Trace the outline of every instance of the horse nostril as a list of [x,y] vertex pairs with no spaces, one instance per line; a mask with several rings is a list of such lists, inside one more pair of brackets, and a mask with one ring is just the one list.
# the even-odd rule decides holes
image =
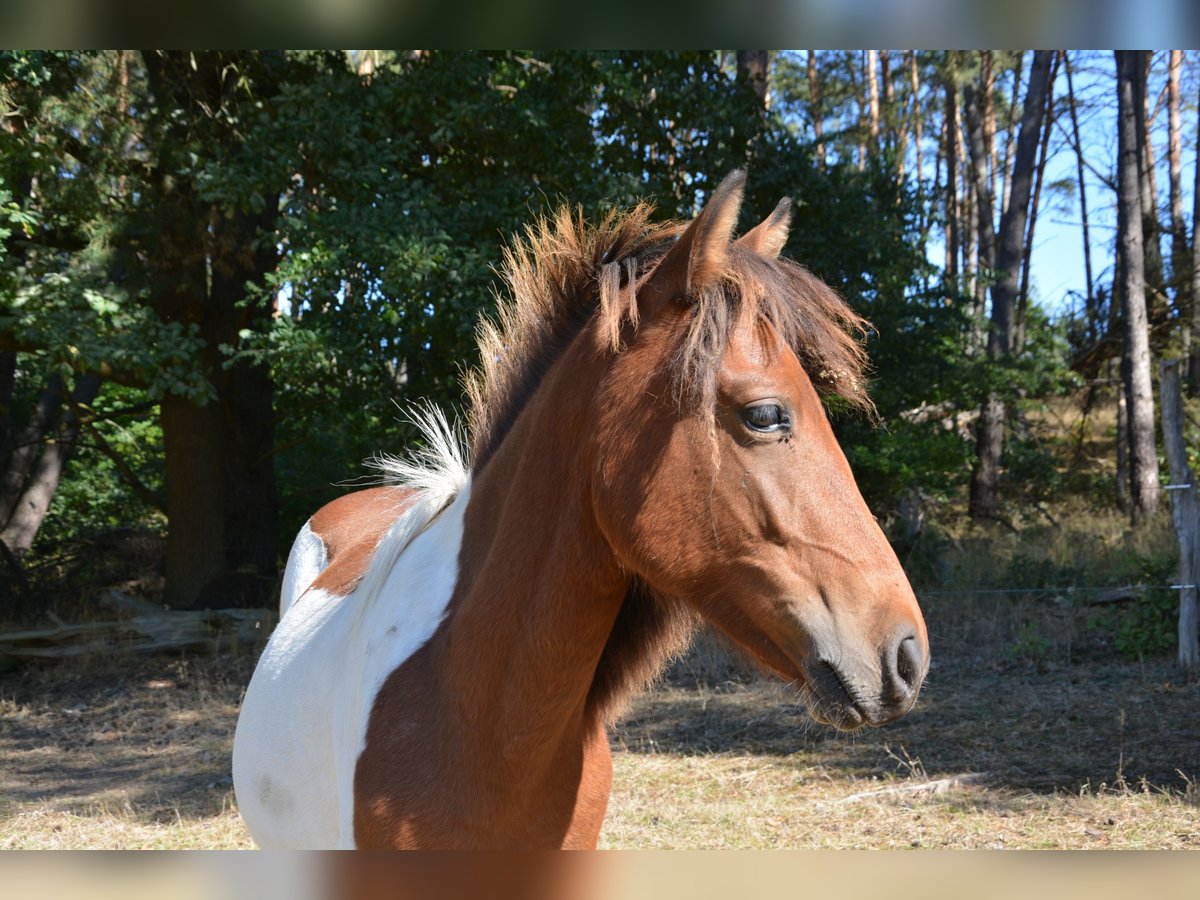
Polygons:
[[896,671],[901,681],[911,691],[919,686],[921,667],[920,650],[915,637],[910,636],[901,641],[897,650],[896,663]]
[[921,682],[924,668],[921,648],[915,636],[909,633],[893,645],[890,653],[884,661],[885,669],[884,677],[885,691],[893,703],[907,703],[914,698]]

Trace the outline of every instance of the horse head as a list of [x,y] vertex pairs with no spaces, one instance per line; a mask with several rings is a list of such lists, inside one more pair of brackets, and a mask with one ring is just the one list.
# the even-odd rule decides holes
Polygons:
[[928,640],[922,614],[901,566],[861,495],[827,417],[820,393],[835,393],[865,406],[862,349],[846,329],[864,324],[834,292],[800,266],[778,256],[787,238],[791,207],[785,199],[765,221],[734,241],[745,174],[734,172],[653,268],[623,286],[629,306],[609,368],[597,392],[592,490],[596,519],[620,566],[656,597],[691,608],[750,653],[762,665],[797,685],[813,717],[842,728],[881,724],[911,709],[928,667]]

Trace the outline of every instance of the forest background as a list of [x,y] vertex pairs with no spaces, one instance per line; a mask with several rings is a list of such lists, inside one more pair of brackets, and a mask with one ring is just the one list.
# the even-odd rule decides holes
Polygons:
[[1161,385],[1183,377],[1178,422],[1184,460],[1195,471],[1200,360],[1196,158],[1200,54],[1163,52],[841,51],[635,52],[0,52],[0,82],[0,618],[20,622],[87,605],[113,585],[176,609],[272,605],[289,541],[309,513],[364,478],[363,458],[402,450],[412,436],[396,408],[421,397],[460,409],[464,368],[474,363],[476,321],[493,308],[502,247],[536,216],[569,201],[589,219],[647,197],[662,217],[690,217],[728,170],[749,167],[745,225],[791,195],[797,210],[786,252],[836,287],[874,326],[868,337],[878,424],[835,408],[829,411],[868,502],[887,530],[920,593],[1000,590],[1088,605],[1132,584],[1097,622],[1115,655],[1187,654],[1177,622],[1196,595],[1179,576],[1190,538],[1175,539],[1166,509],[1196,496],[1170,477]]

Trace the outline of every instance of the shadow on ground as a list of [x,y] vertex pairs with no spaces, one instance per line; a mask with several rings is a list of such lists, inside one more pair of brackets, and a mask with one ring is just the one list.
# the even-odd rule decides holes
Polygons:
[[37,802],[62,811],[82,811],[99,807],[134,808],[150,818],[200,817],[218,814],[227,803],[230,790],[229,753],[241,693],[253,667],[252,658],[196,659],[162,657],[114,658],[31,664],[0,677],[0,798],[4,808]]
[[[613,746],[631,753],[767,755],[800,769],[820,768],[852,778],[897,775],[932,779],[965,773],[987,773],[981,785],[1027,792],[1047,793],[1148,786],[1195,793],[1200,771],[1200,683],[1184,681],[1170,660],[1129,663],[1076,653],[1071,661],[972,652],[984,642],[943,640],[934,635],[934,666],[916,708],[907,717],[882,729],[840,734],[811,722],[794,692],[757,674],[706,640],[674,668],[657,691],[639,700],[612,733]],[[129,807],[150,818],[212,817],[228,806],[231,790],[229,758],[239,702],[253,668],[253,653],[221,658],[116,658],[32,664],[0,675],[0,815],[34,803],[72,812],[108,806]]]
[[[798,696],[779,683],[739,670],[736,663],[717,663],[718,678],[704,678],[703,669],[685,660],[674,668],[658,695],[640,700],[614,732],[614,745],[635,753],[794,755],[799,766],[819,764],[863,776],[889,774],[935,778],[950,774],[985,773],[988,785],[1038,792],[1071,792],[1109,787],[1192,789],[1200,779],[1200,681],[1184,679],[1172,661],[1123,662],[1080,658],[1069,664],[951,652],[935,654],[935,661],[916,707],[905,718],[881,728],[843,734],[815,724],[806,716]],[[710,646],[701,652],[720,656]]]

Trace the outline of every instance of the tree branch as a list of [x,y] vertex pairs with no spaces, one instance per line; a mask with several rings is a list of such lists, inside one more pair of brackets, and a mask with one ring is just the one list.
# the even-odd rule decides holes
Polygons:
[[106,440],[96,427],[92,419],[82,419],[82,423],[97,449],[112,461],[125,481],[134,491],[137,496],[150,506],[165,513],[165,500],[143,483],[116,450]]

